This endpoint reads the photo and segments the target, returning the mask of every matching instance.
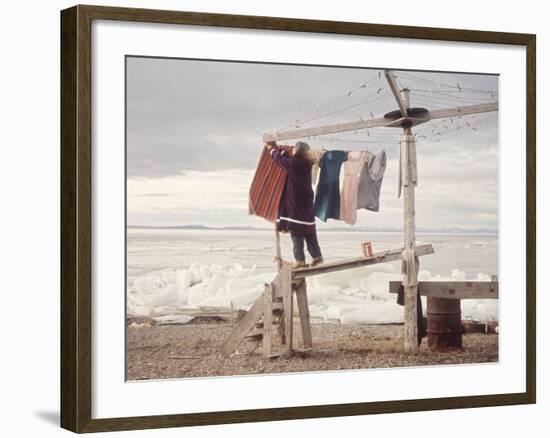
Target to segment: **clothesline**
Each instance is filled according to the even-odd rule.
[[[314,162],[314,163],[318,163],[321,159],[324,154],[332,150],[341,150],[339,149],[333,149],[322,147],[324,148],[310,148],[307,152],[308,158]],[[364,152],[368,155],[368,159],[373,159],[374,155],[370,150],[366,149],[348,149],[347,152]],[[292,149],[293,146],[287,145],[282,146],[277,147],[283,147],[287,148]],[[385,142],[379,142],[381,144]]]
[[[281,216],[279,206],[284,203],[284,189],[289,172],[294,174],[293,178],[302,178],[296,174],[307,172],[311,185],[316,187],[314,201],[315,216],[324,221],[331,219],[341,220],[353,225],[357,218],[357,210],[362,208],[372,211],[378,211],[380,190],[386,161],[385,148],[375,153],[368,150],[340,150],[310,149],[309,153],[314,165],[309,167],[284,165],[283,167],[275,165],[272,155],[264,147],[252,182],[249,194],[249,213],[266,219],[271,222],[277,222]],[[276,146],[278,150],[285,151],[285,156],[290,157],[291,145]],[[340,191],[340,175],[342,166],[344,170],[343,186]],[[295,222],[306,223],[302,218],[294,218]]]

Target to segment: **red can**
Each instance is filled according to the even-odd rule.
[[[373,254],[371,241],[365,241],[367,242],[362,242],[361,245],[364,258],[365,257],[371,257]]]

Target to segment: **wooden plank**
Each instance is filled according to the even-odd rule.
[[[310,316],[307,295],[307,287],[305,278],[297,288],[296,293],[297,303],[299,314],[301,326],[303,343],[303,347],[306,351],[312,349],[312,338],[310,322]]]
[[[401,261],[401,256],[402,248],[398,248],[385,251],[376,252],[370,257],[362,257],[331,262],[324,263],[313,267],[302,268],[293,270],[293,279],[297,280],[316,275],[350,269],[357,268],[363,266],[396,261]],[[434,250],[431,244],[423,244],[425,245],[420,245],[415,248],[415,254],[418,256],[433,254]]]
[[[284,312],[284,331],[286,343],[285,356],[289,357],[292,355],[293,333],[293,302],[292,291],[293,293],[292,284],[292,272],[291,268],[288,264],[284,264],[280,273],[283,302]]]
[[[282,277],[281,272],[280,270],[279,272],[274,279],[271,284],[272,284],[273,304],[275,304],[275,302],[281,302],[282,300],[282,283],[281,281]],[[284,262],[281,266],[281,270],[284,264]]]
[[[284,329],[284,306],[282,294],[282,283],[281,281],[282,275],[280,270],[279,272],[271,284],[272,288],[272,298],[273,296],[272,309],[275,310],[280,310],[278,321],[278,326],[277,330],[282,345],[285,345],[286,341]]]
[[[397,121],[393,119],[381,117],[367,120],[362,120],[308,128],[300,128],[278,132],[264,133],[263,138],[264,142],[292,139],[304,138],[321,135],[344,132],[377,127],[394,127],[401,126],[401,121]],[[489,112],[498,111],[498,102],[488,102],[486,103],[461,106],[430,111],[417,120],[417,123],[422,123],[432,119],[436,119]],[[406,114],[406,104],[395,84],[396,94],[390,82],[390,86],[398,104],[400,110],[404,118],[408,118]]]
[[[274,226],[275,230],[275,240],[276,256],[277,268],[279,272],[281,270],[282,262],[282,255],[280,237],[280,233],[277,228],[277,224],[276,222]]]
[[[263,141],[266,142],[292,139],[305,138],[312,136],[323,135],[342,132],[385,126],[387,124],[392,122],[394,120],[383,118],[376,118],[351,122],[341,123],[317,127],[307,128],[299,128],[285,131],[266,133],[263,136]]]
[[[266,283],[264,294],[264,304],[263,327],[263,356],[268,359],[271,355],[272,345],[272,324],[273,314],[272,303],[273,297],[272,290],[272,286]]]
[[[420,295],[442,298],[467,299],[498,299],[499,289],[499,282],[479,281],[472,282],[468,281],[419,281],[418,286]],[[390,293],[397,293],[401,285],[401,281],[389,281]]]
[[[431,119],[437,119],[465,115],[483,113],[487,112],[498,111],[498,102],[492,102],[488,103],[478,104],[457,107],[451,108],[441,109],[429,111],[427,117]]]
[[[221,352],[224,357],[228,357],[232,354],[255,324],[259,318],[263,315],[264,307],[264,301],[263,296],[260,296],[249,310],[237,324],[223,345]]]
[[[399,108],[403,117],[407,118],[407,112],[408,106],[402,96],[400,92],[397,84],[397,80],[394,73],[389,70],[385,70],[384,74],[392,92],[397,102]]]

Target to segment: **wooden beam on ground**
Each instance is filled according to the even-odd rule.
[[[305,138],[313,136],[323,135],[342,132],[353,131],[363,129],[378,127],[382,127],[394,120],[391,119],[382,118],[376,118],[351,122],[341,123],[323,126],[308,128],[298,128],[285,131],[266,133],[263,136],[263,141],[266,142],[283,140]]]
[[[427,118],[431,119],[437,119],[465,115],[475,114],[489,112],[498,111],[498,102],[490,102],[481,104],[469,105],[429,111]]]
[[[312,350],[312,338],[310,322],[310,316],[307,295],[307,288],[305,279],[296,287],[296,293],[297,303],[299,314],[301,326],[303,345],[304,350]]]
[[[222,347],[222,356],[228,357],[235,351],[244,338],[254,326],[258,319],[263,315],[264,309],[264,301],[262,296],[260,296],[249,310],[236,325],[232,332],[226,340]]]
[[[398,248],[374,253],[372,257],[362,257],[325,263],[311,267],[302,268],[293,270],[293,280],[299,280],[311,276],[355,268],[381,263],[397,261],[401,261],[401,256],[402,248]],[[418,245],[415,249],[415,254],[418,256],[433,254],[434,250],[431,244]]]
[[[442,298],[459,299],[498,299],[499,290],[499,286],[498,282],[488,281],[421,281],[417,284],[420,295]],[[401,281],[389,281],[389,287],[390,293],[398,293],[401,285]]]

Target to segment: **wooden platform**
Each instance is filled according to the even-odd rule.
[[[489,281],[485,282],[481,281],[418,281],[418,292],[420,295],[452,299],[498,299],[499,291],[499,285],[498,281]],[[401,281],[390,281],[389,288],[390,293],[397,293],[401,286]]]
[[[293,269],[292,276],[293,279],[300,279],[316,275],[361,267],[381,263],[400,261],[401,257],[402,248],[388,250],[377,252],[370,257],[363,257],[350,259],[346,259],[322,264],[312,267]],[[415,254],[418,256],[433,254],[434,250],[431,244],[418,245],[415,249]]]
[[[293,332],[294,302],[293,298],[295,294],[302,333],[303,345],[303,352],[312,350],[312,342],[306,283],[305,278],[310,276],[362,267],[375,264],[402,260],[402,248],[380,251],[369,257],[363,257],[332,262],[306,268],[294,269],[289,262],[281,263],[281,269],[272,282],[265,285],[265,290],[235,327],[224,343],[221,350],[223,356],[228,357],[235,351],[244,340],[252,342],[256,345],[263,344],[262,350],[264,357],[269,358],[281,355],[290,356],[293,352]],[[281,338],[281,342],[284,346],[283,351],[274,352],[272,338],[275,334],[274,325],[279,325]],[[420,256],[435,253],[431,244],[416,246],[415,255]]]

